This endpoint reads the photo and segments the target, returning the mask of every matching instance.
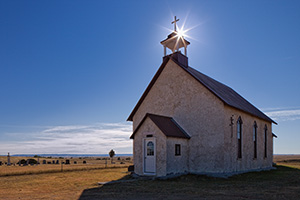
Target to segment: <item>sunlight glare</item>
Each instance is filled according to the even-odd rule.
[[[184,37],[188,35],[184,34],[188,31],[187,30],[183,30],[183,26],[180,28],[178,28],[177,35],[178,33],[178,37]]]

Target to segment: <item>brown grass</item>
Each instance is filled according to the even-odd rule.
[[[274,157],[274,161],[276,164],[286,166],[295,168],[300,169],[300,155],[275,155]]]
[[[80,197],[80,200],[89,199],[164,199],[162,200],[170,199],[174,200],[178,199],[229,199],[227,200],[237,199],[300,199],[300,162],[296,163],[285,162],[284,164],[278,165],[276,170],[248,173],[234,176],[227,179],[207,177],[206,176],[188,175],[182,176],[174,179],[166,180],[148,180],[124,183],[112,185],[105,185],[101,187],[88,189],[84,190]],[[296,157],[288,157],[288,159],[296,160]],[[282,159],[286,160],[287,158]]]
[[[107,164],[105,164],[105,160],[96,160],[98,159],[92,157],[83,159],[75,158],[69,159],[71,163],[70,165],[52,164],[44,164],[29,166],[20,166],[16,165],[16,164],[19,160],[23,159],[27,160],[29,158],[27,157],[11,157],[11,162],[15,164],[15,165],[10,166],[6,166],[4,165],[0,166],[0,176],[23,175],[33,174],[50,173],[61,172],[62,169],[64,172],[69,171],[78,171],[95,169],[99,169],[119,167],[127,167],[132,164],[132,160],[128,161],[125,160],[125,158],[121,158],[119,162],[116,158],[114,160],[115,164],[111,164],[111,163],[108,159]],[[59,160],[59,164],[67,159],[50,158],[52,159],[40,158],[40,162],[42,163],[42,160],[50,161],[55,160]],[[0,157],[0,160],[4,161],[4,159],[8,160],[7,159],[6,157]],[[88,163],[87,164],[83,164],[83,160],[84,160]],[[124,162],[126,164],[120,164],[120,162]],[[74,164],[74,160],[75,161],[79,164]]]
[[[125,168],[104,169],[96,170],[76,171],[60,173],[51,173],[15,176],[0,177],[0,199],[82,199],[173,199],[300,199],[300,162],[284,162],[284,160],[291,159],[295,161],[296,157],[289,158],[285,158],[277,161],[279,165],[276,170],[248,173],[234,176],[228,179],[214,178],[204,176],[188,175],[168,180],[140,180],[131,182],[100,186],[96,182],[102,182],[129,178],[126,173],[127,169]],[[276,155],[274,160],[278,159]]]
[[[90,170],[85,171],[81,171],[58,173],[49,173],[45,174],[16,176],[0,177],[0,199],[78,199],[84,189],[89,188],[93,188],[97,187],[97,182],[101,180],[102,181],[108,181],[120,179],[126,175],[127,168],[116,168],[112,169]]]

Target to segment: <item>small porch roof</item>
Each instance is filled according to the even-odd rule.
[[[164,116],[147,113],[130,137],[130,139],[134,139],[134,136],[146,119],[146,118],[150,117],[149,118],[162,132],[166,137],[174,137],[181,138],[190,139],[190,136],[185,132],[183,128],[181,128],[177,122],[171,117]]]

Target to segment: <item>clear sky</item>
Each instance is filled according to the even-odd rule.
[[[173,27],[171,23],[175,14],[180,19],[178,26],[185,24],[185,28],[192,28],[188,33],[191,44],[188,49],[189,65],[231,87],[277,122],[272,131],[279,137],[275,141],[275,153],[300,154],[300,1],[236,1],[122,1],[77,1],[73,0],[55,1],[9,1],[1,0],[0,5],[0,154],[39,153],[107,153],[112,147],[118,153],[132,153],[132,142],[129,138],[132,129],[130,122],[125,121],[162,62],[163,48],[160,43],[170,32]]]

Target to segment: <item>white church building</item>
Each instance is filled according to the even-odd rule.
[[[231,88],[200,72],[188,65],[187,47],[190,43],[176,32],[176,17],[175,20],[175,29],[167,38],[161,42],[164,48],[163,62],[131,113],[127,120],[133,122],[133,132],[130,137],[133,141],[134,172],[139,175],[162,176],[180,173],[236,173],[271,168],[273,159],[273,144],[272,123],[277,124]],[[172,50],[171,54],[167,56],[167,49]],[[179,50],[184,48],[184,56]]]

